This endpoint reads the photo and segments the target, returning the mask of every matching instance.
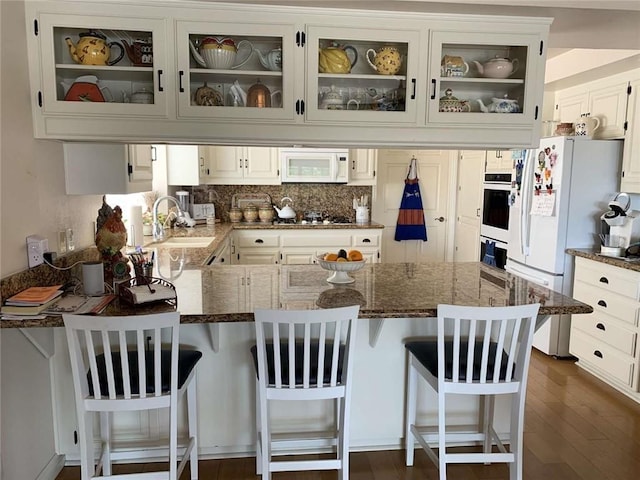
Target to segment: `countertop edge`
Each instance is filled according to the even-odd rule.
[[[640,261],[628,261],[618,257],[611,257],[600,254],[591,248],[570,248],[565,250],[566,253],[573,256],[584,258],[598,262],[629,270],[633,271],[640,272]]]

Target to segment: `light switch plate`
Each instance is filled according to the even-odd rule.
[[[74,250],[75,249],[73,229],[69,228],[66,231],[66,235],[67,251],[70,252]]]
[[[67,252],[67,237],[66,230],[63,230],[58,232],[58,253],[63,254]]]

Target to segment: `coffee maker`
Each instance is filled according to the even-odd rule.
[[[640,212],[631,210],[631,199],[627,193],[619,193],[608,204],[609,210],[601,215],[603,234],[608,235],[610,246],[626,249],[632,244],[640,241]]]

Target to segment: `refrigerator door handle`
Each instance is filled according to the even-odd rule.
[[[528,256],[530,251],[529,239],[530,223],[530,216],[529,214],[531,202],[531,197],[533,193],[533,172],[534,164],[533,160],[534,156],[534,150],[529,149],[525,157],[525,160],[522,183],[524,187],[522,190],[522,205],[520,213],[520,229],[519,233],[520,239],[521,251],[524,256]]]
[[[522,271],[512,266],[510,266],[507,271],[515,274],[525,279],[546,287],[549,286],[550,282],[544,278],[529,274]]]

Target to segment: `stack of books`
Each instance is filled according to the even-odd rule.
[[[41,313],[59,300],[60,296],[63,294],[62,285],[54,285],[56,286],[38,287],[30,287],[23,291],[7,299],[4,305],[0,309],[1,314],[21,315],[37,315]]]

